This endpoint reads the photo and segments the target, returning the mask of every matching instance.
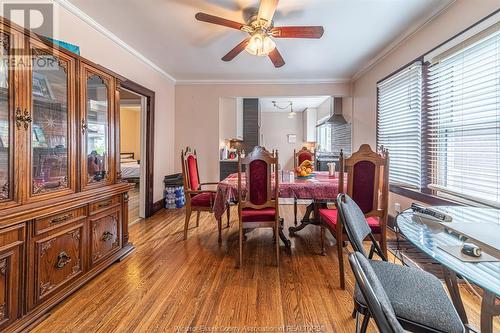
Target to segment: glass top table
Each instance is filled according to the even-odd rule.
[[[494,307],[493,315],[498,315],[498,306],[494,306],[496,297],[500,295],[500,262],[465,262],[446,252],[442,247],[451,246],[461,246],[465,241],[476,243],[485,252],[500,259],[500,210],[495,209],[460,206],[440,206],[436,208],[453,216],[452,222],[438,223],[421,217],[413,213],[411,209],[406,210],[397,217],[397,224],[402,234],[413,244],[423,252],[442,264],[445,274],[445,279],[453,301],[463,321],[467,325],[467,320],[456,282],[456,274],[482,288],[485,292],[483,299],[482,312],[491,313]],[[481,329],[483,333],[492,331],[491,324],[492,316],[488,319],[481,314]],[[467,237],[475,238],[475,241],[467,240]]]

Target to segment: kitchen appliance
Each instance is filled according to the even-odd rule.
[[[339,153],[327,152],[318,152],[317,151],[315,160],[316,162],[316,170],[321,171],[329,171],[328,163],[334,163],[335,165],[335,169],[338,170],[339,168]]]

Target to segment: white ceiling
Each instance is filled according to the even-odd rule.
[[[293,110],[296,112],[303,112],[307,108],[316,108],[318,107],[329,98],[332,98],[329,96],[316,96],[312,97],[273,97],[259,98],[260,108],[261,112],[291,112],[289,107],[284,110],[281,110],[275,107],[272,102],[276,101],[277,105],[281,107],[286,107],[291,101],[293,104]]]
[[[323,25],[326,30],[321,40],[293,39],[279,39],[276,43],[286,62],[284,67],[276,69],[267,57],[252,56],[243,51],[233,62],[226,63],[219,59],[246,37],[243,32],[198,21],[193,16],[200,11],[242,22],[242,9],[259,5],[257,0],[67,0],[96,21],[179,81],[258,80],[271,80],[325,81],[349,79],[392,42],[410,33],[453,0],[281,0],[275,18],[275,25]]]

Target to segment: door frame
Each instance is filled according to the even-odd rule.
[[[145,144],[146,147],[144,159],[146,160],[145,181],[145,219],[151,216],[156,212],[153,200],[154,170],[154,137],[155,123],[154,119],[155,111],[155,92],[137,83],[128,79],[122,79],[120,83],[119,89],[123,88],[145,97],[146,99],[145,119],[146,119],[144,128],[146,137]]]

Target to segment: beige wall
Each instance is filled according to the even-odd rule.
[[[361,144],[368,143],[374,147],[376,140],[376,82],[459,33],[498,9],[499,0],[457,0],[457,1],[393,50],[380,61],[354,81],[353,86],[353,149],[357,150]],[[389,200],[389,213],[394,216],[394,203],[400,203],[402,209],[407,208],[413,200],[397,195],[391,194]]]
[[[297,113],[295,117],[291,118],[288,118],[288,113],[284,112],[263,112],[261,116],[261,131],[263,142],[260,143],[269,150],[273,150],[277,149],[279,154],[279,162],[283,170],[291,170],[294,165],[293,155],[294,149],[300,150],[304,146],[303,137],[303,126],[302,113]],[[296,144],[288,143],[288,134],[296,134]]]
[[[350,96],[350,85],[346,83],[330,84],[305,84],[301,85],[295,84],[211,84],[177,85],[175,91],[175,164],[176,170],[180,171],[180,150],[188,145],[197,149],[199,160],[200,173],[202,181],[219,181],[219,164],[218,160],[219,134],[219,98],[224,97],[254,97],[277,96],[323,96],[327,95],[340,96]]]
[[[121,141],[120,152],[123,153],[134,153],[135,159],[139,160],[141,159],[140,150],[140,141],[141,117],[140,106],[138,107],[120,107],[120,137]]]
[[[96,63],[100,64],[125,77],[155,91],[155,113],[154,184],[154,201],[160,200],[163,196],[163,177],[174,171],[174,150],[174,113],[175,86],[172,81],[149,66],[101,33],[95,30],[85,22],[58,5],[59,34],[58,39],[80,46],[81,55]]]

